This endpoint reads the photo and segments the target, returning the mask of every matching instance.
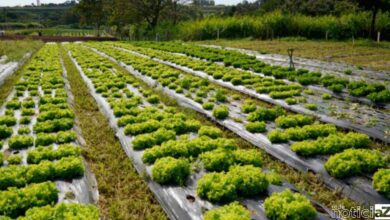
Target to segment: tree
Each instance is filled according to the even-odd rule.
[[[371,12],[371,23],[370,27],[369,36],[373,39],[375,39],[376,25],[376,17],[379,10],[385,11],[390,9],[390,0],[359,0],[357,1],[360,6],[366,10],[372,11]]]
[[[130,0],[136,12],[144,18],[148,24],[148,27],[153,31],[158,24],[160,19],[160,17],[164,9],[173,4],[173,0]]]
[[[103,0],[80,0],[78,6],[77,4],[76,8],[79,13],[81,17],[81,22],[87,24],[94,24],[96,27],[97,31],[97,35],[99,38],[100,34],[100,28],[104,21],[105,21],[105,17],[104,4]]]

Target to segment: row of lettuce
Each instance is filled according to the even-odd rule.
[[[142,160],[144,164],[151,167],[151,175],[153,180],[162,185],[174,185],[185,186],[193,174],[204,170],[208,171],[197,182],[196,192],[198,196],[211,202],[222,204],[233,203],[204,213],[204,219],[217,219],[221,217],[235,219],[250,219],[251,215],[249,211],[234,200],[244,197],[265,195],[270,184],[281,185],[283,180],[274,172],[267,173],[263,171],[262,166],[263,162],[261,152],[256,149],[240,149],[233,139],[225,138],[223,132],[217,127],[205,125],[201,122],[181,112],[177,108],[165,106],[153,92],[153,90],[140,86],[137,80],[130,74],[114,67],[111,62],[87,48],[79,45],[70,44],[66,46],[81,67],[85,75],[93,84],[95,91],[103,97],[110,106],[113,114],[117,120],[117,125],[123,129],[124,133],[130,137],[133,149],[142,152]],[[302,216],[306,219],[315,219],[316,211],[307,198],[287,190],[281,193],[274,193],[267,198],[265,204],[265,210],[269,219],[283,219],[283,216]],[[160,71],[169,74],[163,70]]]
[[[2,141],[0,149],[0,219],[63,219],[67,218],[90,219],[98,219],[100,214],[95,206],[72,203],[58,203],[60,192],[54,181],[60,180],[69,181],[83,177],[85,169],[81,153],[81,148],[75,142],[77,135],[73,130],[74,114],[67,102],[67,93],[64,87],[65,83],[62,74],[62,69],[59,57],[58,45],[52,44],[47,44],[21,69],[22,75],[15,86],[15,91],[5,105],[0,118],[0,137]]]
[[[251,70],[268,76],[272,76],[278,79],[287,79],[291,81],[296,82],[302,85],[320,85],[331,90],[336,93],[344,91],[355,97],[365,97],[374,102],[385,103],[390,103],[390,91],[384,84],[376,83],[369,83],[365,81],[351,81],[346,77],[339,77],[332,75],[323,74],[320,72],[310,72],[306,69],[291,70],[285,67],[267,64],[259,60],[257,60],[255,56],[248,55],[237,51],[214,48],[176,42],[165,42],[161,43],[151,42],[142,42],[137,44],[139,46],[177,53],[181,53],[190,56],[203,59],[214,62],[223,62],[226,66],[230,66],[247,70]],[[198,69],[207,70],[207,68],[199,63],[195,63],[191,65]],[[252,85],[245,82],[246,76],[242,77],[236,76],[236,80],[241,79],[243,85]],[[352,74],[350,70],[344,71],[347,75]],[[223,73],[223,77],[227,76]]]
[[[220,120],[231,119],[238,123],[244,123],[247,130],[252,133],[266,133],[269,140],[274,144],[289,144],[291,150],[300,156],[308,158],[315,158],[322,155],[330,155],[324,166],[329,174],[337,178],[343,178],[353,176],[361,176],[374,173],[372,184],[374,189],[390,199],[390,184],[388,180],[390,178],[389,159],[385,152],[369,148],[376,146],[366,134],[341,131],[331,124],[321,124],[312,116],[288,113],[280,107],[260,106],[255,100],[247,99],[240,106],[240,100],[244,96],[237,94],[227,97],[228,91],[224,90],[204,79],[196,77],[155,61],[106,45],[90,43],[90,45],[124,63],[133,67],[145,76],[155,80],[165,87],[192,100],[203,104],[204,109],[210,111],[215,118]],[[240,107],[240,115],[245,118],[237,118],[236,114],[231,116],[230,111],[233,104]],[[231,160],[225,160],[227,167]],[[146,151],[145,156],[150,152]]]

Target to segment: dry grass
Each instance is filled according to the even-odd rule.
[[[231,47],[248,49],[266,53],[270,53],[287,55],[287,48],[295,48],[294,52],[295,56],[314,59],[331,62],[343,62],[358,66],[370,68],[376,70],[390,70],[390,42],[385,42],[378,44],[373,42],[361,41],[355,41],[354,45],[351,41],[342,42],[324,41],[311,41],[307,40],[301,41],[275,40],[272,41],[268,40],[255,40],[243,39],[241,40],[230,40],[208,41],[202,41],[196,43],[213,44]]]
[[[78,125],[81,129],[87,145],[84,155],[89,165],[97,178],[99,194],[99,204],[101,215],[104,219],[166,219],[167,217],[149,189],[144,179],[137,173],[130,160],[126,155],[119,141],[115,136],[114,132],[109,125],[108,121],[100,111],[97,104],[94,99],[89,93],[87,87],[76,68],[62,47],[61,52],[68,74],[68,78],[72,89],[71,90],[75,98],[73,107],[75,112]]]

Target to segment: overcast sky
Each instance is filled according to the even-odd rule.
[[[27,5],[31,5],[32,2],[36,3],[36,0],[0,0],[0,6],[12,6]],[[215,0],[216,4],[222,4],[229,5],[236,4],[242,1],[243,0]],[[41,3],[61,3],[65,1],[66,0],[41,0]]]

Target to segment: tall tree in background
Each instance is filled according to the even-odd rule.
[[[160,20],[161,15],[164,9],[173,5],[173,0],[130,0],[136,12],[144,18],[148,24],[148,27],[152,30],[154,30],[158,24]]]
[[[97,30],[97,36],[100,36],[100,28],[105,20],[105,17],[104,4],[103,0],[80,0],[78,5],[76,7],[78,8],[76,8],[79,13],[81,17],[81,22],[87,24],[94,24]]]
[[[390,9],[390,0],[358,0],[358,4],[366,10],[372,11],[371,12],[371,23],[370,27],[369,36],[373,39],[375,39],[376,25],[376,17],[379,10],[385,11]]]

